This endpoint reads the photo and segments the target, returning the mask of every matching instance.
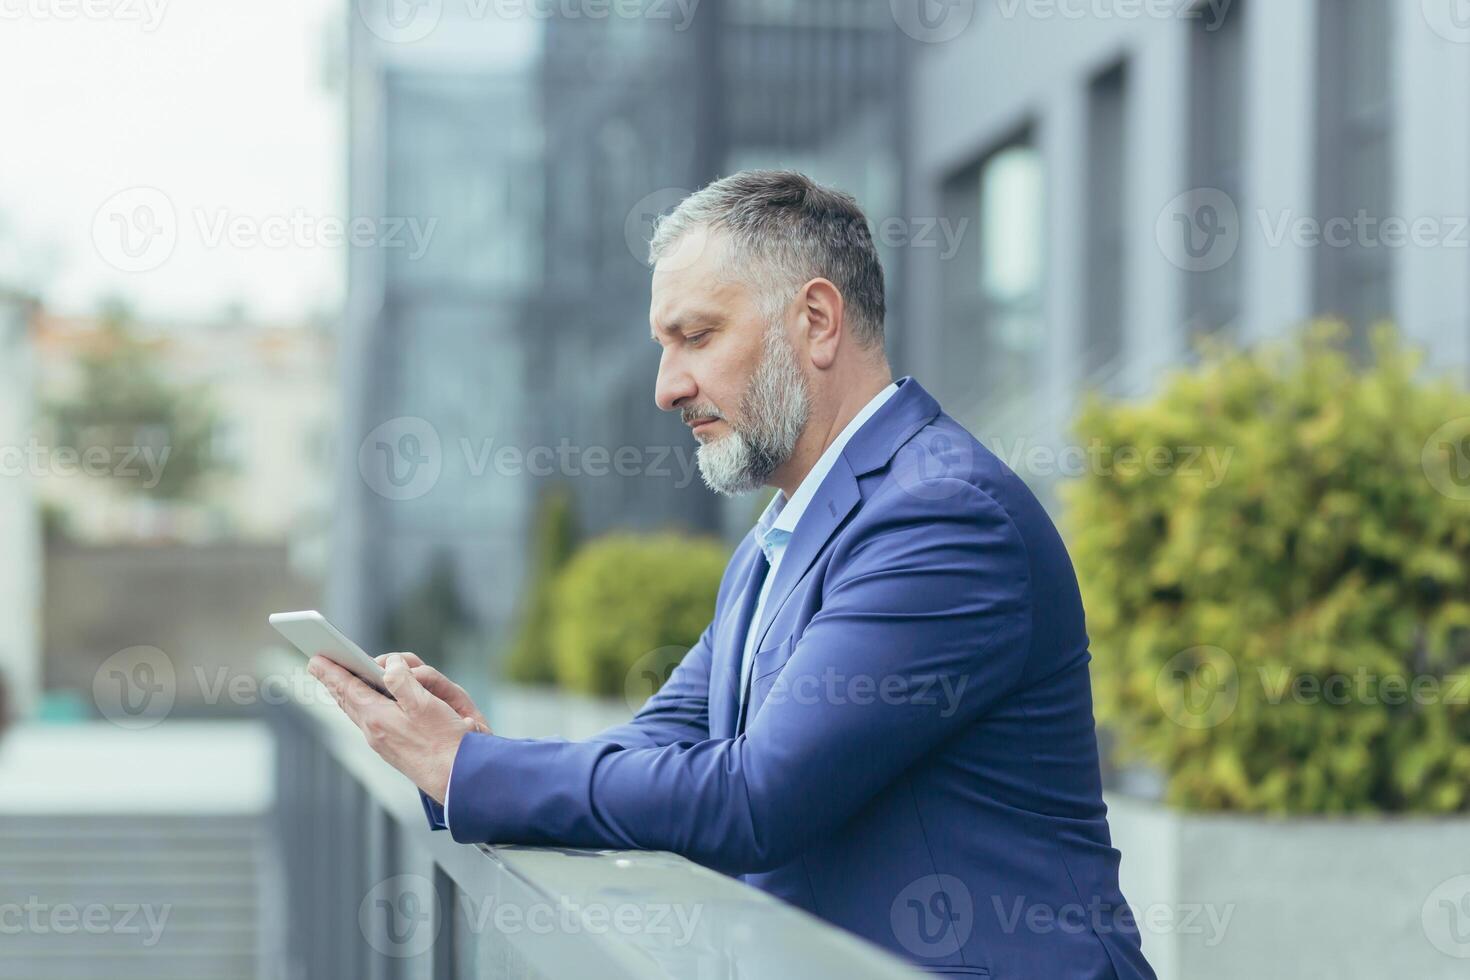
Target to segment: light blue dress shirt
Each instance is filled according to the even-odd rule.
[[[756,523],[756,540],[769,564],[745,640],[741,664],[740,703],[744,704],[755,643],[768,595],[786,548],[799,521],[827,475],[840,456],[846,444],[898,389],[897,383],[890,383],[861,409],[828,447],[787,502],[783,493],[779,490]]]

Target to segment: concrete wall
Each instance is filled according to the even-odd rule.
[[[1108,800],[1115,845],[1122,851],[1121,886],[1140,925],[1144,952],[1161,980],[1233,980],[1245,977],[1415,978],[1429,980],[1464,977],[1470,953],[1470,820],[1419,818],[1299,818],[1287,820],[1250,816],[1181,814],[1151,803],[1115,796]]]
[[[170,684],[168,710],[183,714],[240,714],[253,712],[258,704],[250,691],[243,700],[218,685],[254,677],[260,650],[284,643],[266,622],[270,612],[317,607],[317,587],[291,573],[286,546],[235,544],[212,546],[95,546],[49,542],[45,562],[45,681],[48,689],[67,688],[91,700],[98,671],[110,657],[123,656],[112,663],[126,671],[146,661],[158,683]],[[123,653],[138,647],[154,647],[159,653]],[[108,716],[109,704],[96,704],[101,713]]]

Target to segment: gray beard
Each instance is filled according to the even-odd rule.
[[[752,492],[765,485],[776,469],[789,460],[809,417],[811,395],[778,319],[767,329],[761,360],[742,395],[738,421],[727,420],[732,430],[723,437],[699,445],[695,457],[703,480],[712,491],[728,496]]]

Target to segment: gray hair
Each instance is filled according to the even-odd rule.
[[[815,277],[827,278],[840,290],[850,315],[855,337],[863,347],[883,346],[885,308],[883,272],[864,213],[851,195],[819,185],[799,172],[787,170],[747,170],[723,178],[690,195],[655,225],[649,253],[650,264],[664,257],[690,229],[702,226],[727,232],[743,277],[752,283],[773,279],[775,288],[765,288],[762,300],[767,315],[775,316],[801,285]]]

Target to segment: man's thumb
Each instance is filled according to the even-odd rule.
[[[423,702],[424,698],[431,696],[413,675],[404,658],[396,654],[392,654],[387,659],[384,675],[384,685],[405,708],[412,710],[417,709]]]

